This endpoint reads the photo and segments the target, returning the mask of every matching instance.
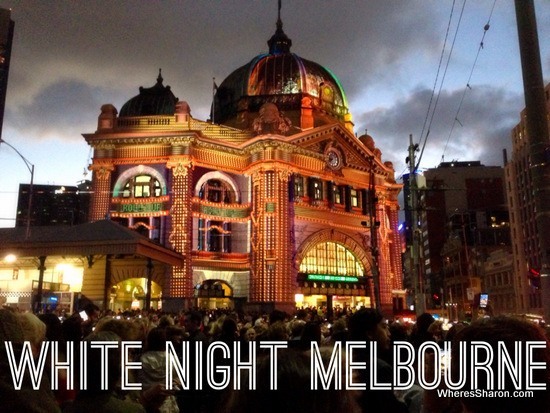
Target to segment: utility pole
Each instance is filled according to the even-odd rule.
[[[372,269],[372,273],[374,290],[374,294],[376,309],[382,312],[380,289],[380,274],[378,258],[379,257],[378,244],[378,239],[377,235],[380,223],[378,220],[378,210],[377,205],[378,199],[376,194],[375,177],[375,164],[374,157],[370,157],[370,161],[371,173],[369,181],[369,208],[370,222],[371,250],[373,262]]]
[[[415,154],[418,149],[418,144],[414,144],[412,134],[410,136],[409,155],[407,159],[409,166],[409,189],[410,193],[409,206],[411,211],[412,227],[412,239],[413,243],[411,251],[412,263],[413,292],[415,305],[415,311],[418,316],[426,311],[425,297],[424,290],[422,273],[420,270],[420,230],[418,226],[418,185],[416,177],[416,171],[417,167]]]
[[[550,168],[550,138],[549,133],[539,44],[537,30],[535,9],[533,0],[515,0],[515,4],[523,79],[526,115],[526,126],[529,143],[530,165],[529,165],[535,201],[537,231],[541,270],[540,268],[542,303],[546,321],[550,320],[550,230]]]

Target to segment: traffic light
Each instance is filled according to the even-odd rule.
[[[439,294],[435,293],[432,294],[432,298],[434,306],[435,307],[441,307],[441,296]]]
[[[536,289],[540,289],[541,285],[540,272],[532,268],[530,268],[528,272],[528,277],[530,281],[531,286],[535,288]]]

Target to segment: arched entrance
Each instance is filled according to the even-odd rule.
[[[371,281],[372,269],[370,258],[364,247],[348,235],[332,230],[323,230],[313,235],[305,241],[297,256],[296,263],[299,269],[297,280],[301,290],[296,295],[296,306],[324,308],[330,314],[333,308],[346,308],[372,307],[374,303],[372,295]]]
[[[110,288],[109,304],[108,308],[115,312],[136,309],[143,309],[145,304],[145,300],[147,284],[147,278],[129,278],[115,284]],[[156,309],[160,309],[161,305],[162,289],[160,285],[153,281],[151,283],[151,308]]]
[[[226,282],[222,280],[212,279],[208,279],[194,286],[194,295],[196,299],[196,304],[198,308],[203,309],[217,309],[215,308],[224,309],[222,308],[230,309],[234,308],[233,297],[233,288]]]

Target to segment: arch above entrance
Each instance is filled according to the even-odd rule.
[[[295,262],[296,268],[300,268],[302,262],[310,250],[314,248],[319,244],[328,242],[332,242],[341,245],[355,257],[361,264],[364,270],[364,276],[371,272],[372,266],[372,256],[366,247],[358,242],[357,240],[346,234],[332,229],[328,229],[319,231],[311,235],[304,241],[297,251]]]

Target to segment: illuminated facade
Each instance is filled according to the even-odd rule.
[[[95,153],[90,168],[93,172],[90,220],[95,221],[109,217],[184,255],[184,265],[167,270],[162,296],[164,309],[179,309],[183,306],[227,306],[265,311],[274,308],[293,310],[295,306],[374,305],[375,291],[372,275],[379,274],[380,308],[391,311],[393,299],[402,292],[401,241],[398,232],[398,194],[402,187],[395,182],[392,164],[381,160],[381,153],[370,136],[355,137],[344,91],[335,76],[321,65],[301,58],[290,52],[291,41],[284,33],[279,18],[276,32],[268,43],[270,51],[255,58],[229,75],[216,90],[209,122],[192,118],[188,103],[177,99],[159,74],[156,85],[142,89],[118,111],[113,105],[102,105],[96,132],[83,135]]]

